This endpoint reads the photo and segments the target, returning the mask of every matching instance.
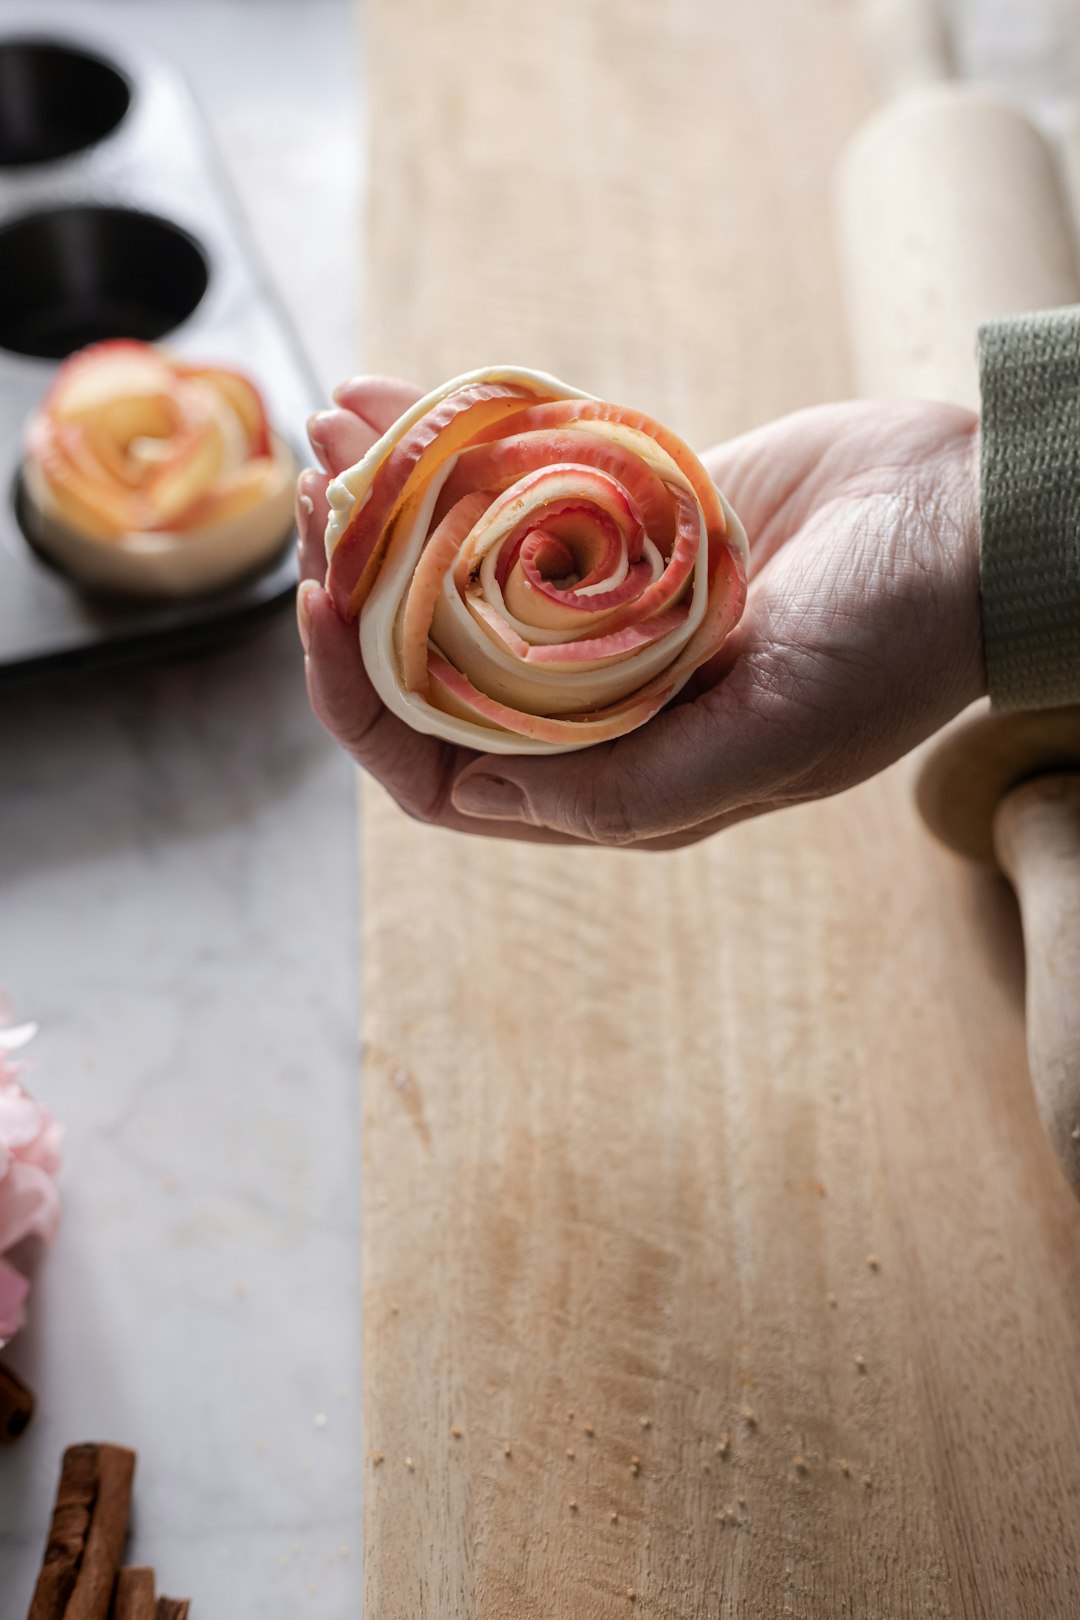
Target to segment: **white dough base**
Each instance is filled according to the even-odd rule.
[[[59,515],[46,484],[31,461],[23,462],[23,477],[27,522],[34,544],[76,582],[94,588],[141,598],[178,599],[222,589],[271,559],[281,548],[292,525],[296,461],[285,442],[274,434],[271,445],[280,473],[279,486],[267,499],[239,516],[187,532],[151,531],[129,534],[115,541],[105,540],[80,532]]]

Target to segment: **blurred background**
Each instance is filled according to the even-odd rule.
[[[156,1565],[161,1589],[192,1596],[196,1614],[356,1613],[359,1588],[356,825],[352,769],[310,718],[289,605],[270,621],[212,652],[0,689],[0,981],[17,1016],[39,1021],[30,1086],[65,1124],[64,1227],[34,1283],[28,1327],[6,1354],[39,1393],[39,1413],[22,1442],[0,1455],[0,1610],[23,1613],[36,1575],[62,1447],[80,1438],[111,1438],[139,1449],[133,1558]],[[287,308],[321,391],[357,366],[362,137],[356,18],[345,0],[87,0],[65,5],[0,3],[0,36],[52,30],[159,56],[180,67],[196,94],[257,255]]]

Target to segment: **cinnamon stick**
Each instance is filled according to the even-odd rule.
[[[180,1600],[162,1596],[158,1599],[155,1620],[188,1620],[190,1605],[190,1600]]]
[[[63,1620],[107,1620],[127,1530],[136,1454],[124,1448],[103,1444],[99,1449],[97,1495],[81,1566]]]
[[[143,1566],[128,1566],[120,1570],[118,1575],[113,1620],[156,1620],[155,1607],[155,1579],[153,1569]]]
[[[33,1415],[35,1407],[35,1397],[27,1385],[8,1367],[0,1365],[0,1443],[7,1443],[15,1440],[25,1431]]]
[[[65,1453],[42,1568],[30,1607],[28,1620],[62,1620],[77,1576],[89,1530],[97,1489],[98,1446],[88,1444],[71,1447]]]
[[[28,1620],[108,1620],[127,1527],[136,1455],[127,1449],[110,1445],[84,1444],[69,1448],[64,1456],[57,1496],[41,1573],[31,1604]]]

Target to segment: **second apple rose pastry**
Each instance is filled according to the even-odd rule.
[[[271,430],[259,390],[243,373],[216,365],[191,363],[134,340],[115,340],[92,346],[66,359],[27,428],[23,470],[27,525],[38,547],[81,584],[148,597],[180,597],[220,588],[272,559],[281,549],[291,527],[295,465],[291,452]]]
[[[425,397],[383,436],[362,461],[331,482],[327,588],[340,615],[357,619],[364,663],[384,704],[418,730],[481,751],[509,754],[556,754],[620,736],[648,721],[718,649],[740,617],[746,596],[746,539],[740,524],[695,455],[677,436],[640,412],[605,403],[535,371],[505,367],[467,373]]]

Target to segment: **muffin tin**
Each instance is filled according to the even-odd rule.
[[[65,35],[0,34],[0,681],[11,681],[54,668],[79,667],[198,645],[288,602],[297,583],[292,536],[271,566],[221,592],[164,605],[86,593],[35,551],[24,528],[19,465],[25,420],[45,393],[60,359],[87,343],[115,336],[164,341],[179,354],[244,369],[261,389],[272,423],[301,457],[305,417],[319,404],[319,390],[254,252],[198,110],[180,74],[148,54]]]

